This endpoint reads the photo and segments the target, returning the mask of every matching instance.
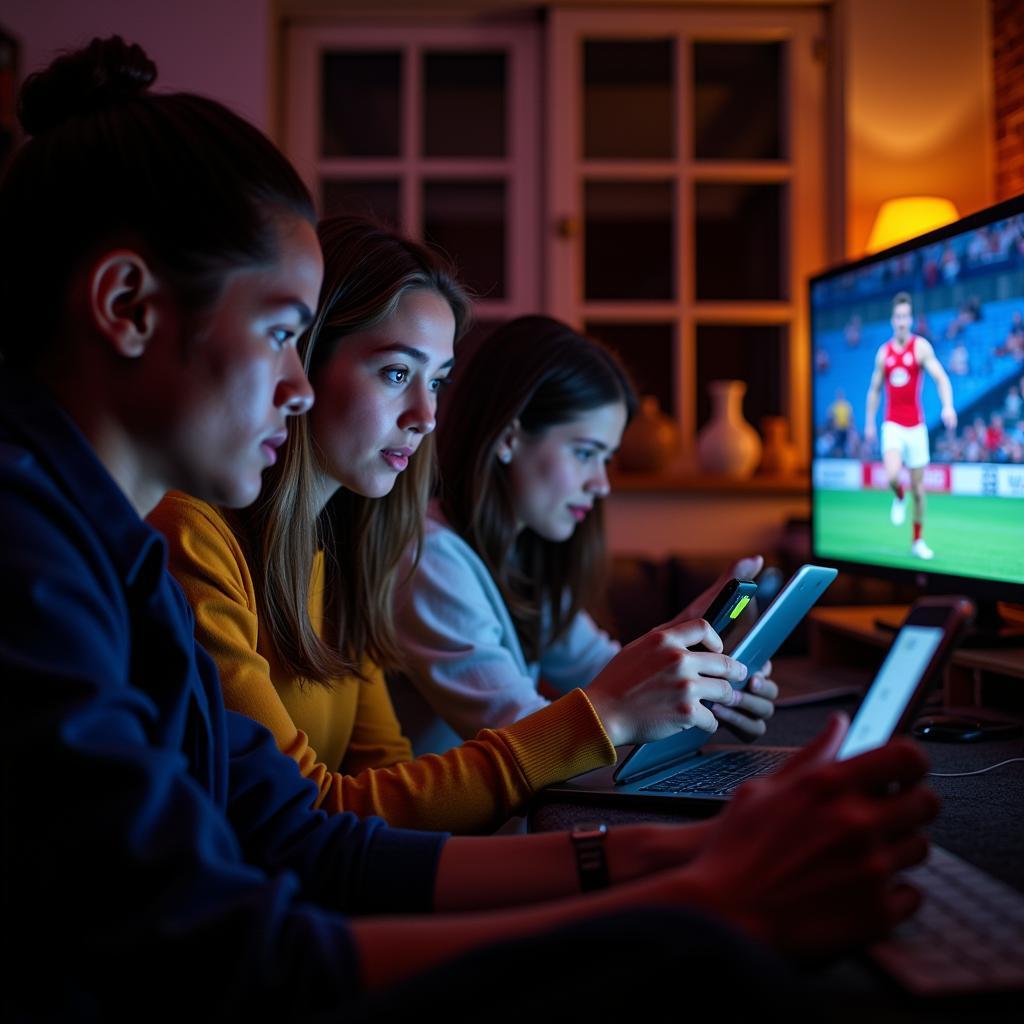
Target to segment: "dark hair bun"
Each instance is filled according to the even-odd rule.
[[[158,76],[156,66],[139,45],[126,43],[119,35],[104,39],[94,38],[88,47],[59,57],[47,69],[28,76],[21,90],[18,114],[24,131],[30,136],[39,136],[70,119],[135,98],[145,92]]]

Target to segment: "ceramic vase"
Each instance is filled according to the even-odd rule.
[[[796,471],[798,460],[798,454],[795,446],[790,439],[788,419],[781,416],[766,416],[761,419],[762,436],[764,440],[763,451],[758,472],[764,475],[783,477],[792,476]]]
[[[710,381],[708,388],[712,404],[712,417],[698,433],[697,444],[698,463],[705,473],[736,479],[747,479],[758,465],[762,449],[760,438],[754,429],[743,417],[742,404],[747,388],[746,382],[736,380]]]
[[[675,421],[662,412],[655,396],[647,395],[642,398],[640,407],[623,436],[617,459],[619,467],[625,472],[648,473],[664,472],[676,456],[679,446],[679,432]]]

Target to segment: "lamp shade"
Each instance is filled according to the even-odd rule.
[[[867,253],[874,253],[957,220],[959,216],[956,206],[949,199],[933,196],[905,196],[887,200],[881,205],[868,240]]]

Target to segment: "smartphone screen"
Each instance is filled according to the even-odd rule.
[[[908,704],[912,699],[922,676],[943,639],[944,631],[941,626],[908,625],[902,627],[856,715],[837,755],[837,760],[847,759],[885,744],[890,738]]]

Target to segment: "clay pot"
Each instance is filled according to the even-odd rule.
[[[642,398],[639,409],[623,435],[617,458],[619,468],[624,472],[656,473],[665,471],[676,456],[679,446],[679,432],[675,421],[661,411],[656,396],[647,395]]]
[[[699,432],[697,439],[697,451],[698,463],[703,471],[709,474],[737,479],[746,479],[753,473],[760,459],[762,448],[761,441],[756,431],[743,417],[742,402],[747,389],[747,383],[737,380],[710,381],[708,388],[712,403],[712,417]]]
[[[761,419],[762,436],[764,440],[763,451],[758,472],[764,475],[784,477],[793,475],[796,470],[798,462],[798,454],[795,446],[790,439],[788,419],[781,416],[766,416]]]

